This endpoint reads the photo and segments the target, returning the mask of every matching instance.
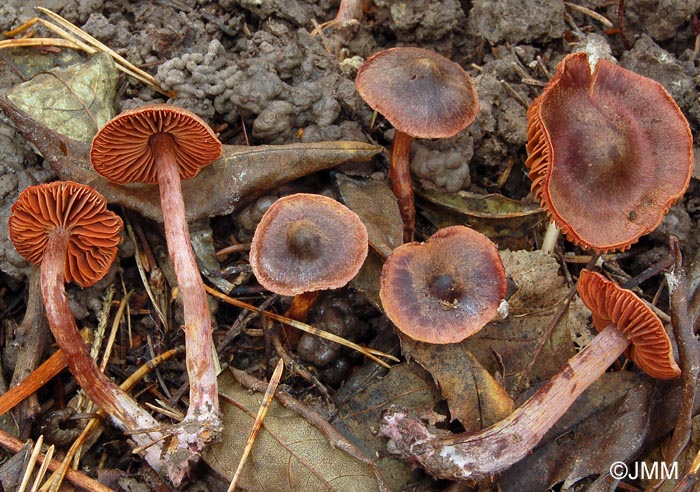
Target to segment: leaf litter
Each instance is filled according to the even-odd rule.
[[[245,487],[250,490],[370,490],[386,486],[398,490],[418,482],[431,489],[421,472],[387,453],[384,439],[375,433],[383,411],[398,403],[412,408],[437,428],[479,430],[509,413],[592,337],[587,309],[575,297],[547,340],[543,338],[549,324],[571,288],[556,259],[537,252],[505,250],[534,247],[533,235],[544,220],[542,211],[526,199],[512,199],[500,194],[461,192],[452,195],[421,182],[416,184],[424,227],[440,227],[460,222],[482,230],[504,248],[501,255],[514,290],[508,299],[509,317],[490,323],[482,332],[460,344],[443,349],[402,341],[403,352],[413,362],[394,366],[386,376],[357,381],[350,374],[344,386],[358,385],[352,396],[333,402],[313,402],[325,415],[312,417],[310,411],[292,412],[274,406],[265,424],[264,437],[245,473]],[[673,428],[681,397],[674,384],[658,384],[617,366],[615,371],[606,374],[581,397],[529,457],[502,474],[497,485],[503,490],[545,490],[558,484],[559,490],[609,490],[619,483],[607,474],[613,461],[662,460],[657,445]],[[112,62],[97,54],[88,61],[36,77],[29,85],[16,88],[8,98],[0,98],[0,108],[39,150],[58,177],[93,184],[113,203],[137,211],[146,219],[160,220],[157,192],[149,186],[118,189],[91,173],[87,145],[94,130],[109,118],[116,79]],[[264,194],[322,170],[336,168],[347,162],[367,161],[380,152],[381,147],[359,142],[351,146],[319,143],[275,145],[226,146],[224,157],[211,169],[184,186],[191,218],[225,216]],[[370,316],[381,317],[377,288],[383,258],[398,244],[401,226],[385,181],[347,176],[340,171],[332,179],[341,199],[365,220],[375,251],[353,284],[374,308]],[[226,370],[220,375],[224,400],[237,402],[225,406],[227,425],[220,452],[207,457],[211,466],[224,476],[231,476],[235,461],[231,456],[239,452],[261,395],[241,389]],[[327,443],[338,443],[309,423],[317,418],[330,420],[362,453],[340,454]],[[697,418],[680,467],[691,466],[698,448]],[[25,78],[35,70],[30,65],[39,57],[12,57]],[[499,118],[497,110],[477,123],[478,131],[489,128],[489,118]],[[512,54],[500,53],[501,60],[524,56],[518,45]],[[255,328],[243,337],[255,348]],[[478,89],[489,83],[486,74],[478,84]],[[272,467],[277,463],[287,464],[276,473]],[[533,354],[541,344],[544,349],[533,359]],[[52,61],[41,72],[60,63]],[[661,490],[671,490],[672,484],[664,484]],[[697,307],[697,292],[690,291]]]

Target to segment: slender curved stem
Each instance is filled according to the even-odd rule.
[[[206,443],[215,438],[221,428],[221,418],[219,410],[217,377],[213,354],[213,346],[211,320],[206,292],[191,246],[180,179],[175,160],[175,151],[171,135],[163,133],[152,136],[150,144],[154,154],[159,184],[165,231],[169,254],[172,260],[183,304],[186,353],[186,363],[190,384],[190,402],[185,421],[197,420],[205,427],[200,434],[207,433],[215,433],[204,439]]]
[[[507,418],[481,432],[439,436],[429,431],[421,422],[402,411],[386,416],[381,426],[381,433],[390,438],[389,450],[423,466],[429,474],[439,478],[462,479],[485,476],[503,471],[529,454],[546,433],[561,417],[571,405],[624,351],[630,342],[614,325],[610,325],[598,334],[590,344],[575,356],[549,381]]]
[[[415,230],[415,208],[413,188],[410,172],[410,150],[413,137],[396,129],[392,145],[391,158],[389,170],[389,177],[392,184],[392,188],[397,200],[404,227],[403,232],[404,242],[412,242]]]
[[[64,267],[70,233],[67,229],[57,228],[49,236],[41,266],[41,284],[47,318],[50,328],[59,347],[65,356],[70,370],[87,396],[98,406],[105,411],[117,426],[123,430],[134,432],[132,438],[138,446],[145,446],[163,437],[159,432],[139,433],[141,429],[159,428],[160,423],[141,407],[126,393],[100,371],[91,357],[81,336],[66,297],[64,281]],[[161,463],[160,456],[161,446],[155,444],[144,452],[145,459],[158,471]]]

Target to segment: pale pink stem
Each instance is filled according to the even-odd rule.
[[[41,287],[48,322],[57,344],[64,354],[70,370],[89,399],[107,413],[117,427],[130,433],[130,437],[139,447],[148,445],[160,439],[163,435],[158,432],[141,432],[141,430],[156,428],[162,425],[142,408],[126,393],[100,371],[91,357],[81,336],[67,300],[65,292],[65,273],[64,268],[70,231],[58,227],[49,235],[41,266]],[[160,457],[163,443],[157,443],[143,452],[145,458],[158,472],[162,465]]]
[[[389,450],[421,465],[432,475],[438,478],[461,479],[476,478],[500,472],[527,456],[547,432],[561,417],[578,397],[624,352],[630,342],[615,326],[610,325],[598,334],[588,346],[575,356],[549,381],[507,418],[480,432],[443,436],[439,436],[429,431],[423,423],[402,411],[386,416],[381,426],[381,432],[389,438]]]
[[[212,349],[213,345],[211,320],[206,293],[191,245],[179,175],[175,158],[175,149],[171,135],[159,133],[151,137],[150,144],[154,155],[159,185],[166,239],[170,256],[172,260],[183,305],[186,354],[186,364],[190,385],[189,407],[184,421],[198,421],[203,427],[198,433],[206,442],[216,437],[221,428],[221,416],[219,410],[217,378]]]

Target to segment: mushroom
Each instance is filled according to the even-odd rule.
[[[114,260],[120,240],[121,219],[106,208],[106,200],[95,190],[89,186],[71,182],[54,182],[25,188],[13,206],[9,222],[10,237],[20,255],[31,262],[40,265],[42,293],[48,322],[57,344],[64,354],[70,370],[88,397],[108,414],[117,427],[128,432],[139,447],[145,447],[143,453],[150,464],[159,472],[161,445],[148,446],[161,439],[160,433],[143,430],[157,428],[161,424],[144,410],[127,394],[101,372],[91,357],[78,329],[67,300],[64,283],[73,281],[82,287],[91,286],[105,275]]]
[[[440,436],[431,432],[419,421],[402,411],[385,416],[380,431],[389,437],[389,450],[421,464],[434,477],[458,479],[474,478],[500,472],[525,457],[584,390],[606,371],[608,367],[624,353],[650,376],[661,379],[677,378],[681,373],[674,359],[671,343],[660,320],[647,305],[632,292],[621,288],[598,273],[582,270],[578,284],[578,293],[585,304],[592,311],[594,324],[600,332],[591,343],[569,361],[555,376],[542,386],[520,407],[504,420],[480,432]]]
[[[320,290],[340,288],[349,282],[359,271],[368,253],[368,236],[365,226],[357,215],[339,202],[321,195],[299,193],[280,198],[266,211],[256,228],[251,245],[249,259],[255,277],[264,288],[281,295],[292,296]]]
[[[462,131],[475,120],[479,107],[477,94],[470,77],[458,64],[430,50],[412,47],[398,47],[381,51],[369,57],[359,69],[355,81],[358,92],[368,105],[381,114],[395,127],[395,133],[392,145],[389,175],[399,206],[404,224],[404,242],[412,241],[415,228],[415,209],[409,162],[410,149],[413,138],[449,138]]]
[[[399,330],[414,340],[440,344],[460,342],[479,330],[496,316],[500,304],[506,293],[506,280],[503,266],[495,246],[485,235],[463,226],[452,226],[439,230],[423,243],[407,243],[395,249],[385,262],[381,276],[380,298],[386,314]]]
[[[583,247],[603,252],[627,249],[642,236],[656,228],[671,205],[681,197],[688,186],[693,167],[692,137],[688,123],[677,105],[661,84],[602,59],[591,69],[586,53],[573,53],[564,58],[543,92],[528,108],[528,157],[526,163],[532,183],[532,190],[554,222],[570,241]]]
[[[121,184],[136,182],[145,183],[158,183],[160,193],[166,239],[183,304],[187,370],[190,384],[189,406],[181,429],[191,429],[193,434],[181,438],[181,444],[196,456],[208,441],[215,440],[221,429],[221,417],[219,409],[216,368],[213,356],[212,325],[206,293],[191,245],[180,181],[196,176],[200,169],[216,160],[221,154],[222,146],[206,123],[189,111],[168,104],[157,104],[126,111],[109,121],[94,137],[91,149],[91,162],[98,173],[111,181]],[[198,424],[194,426],[185,425],[191,422]]]

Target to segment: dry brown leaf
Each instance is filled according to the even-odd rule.
[[[402,348],[434,377],[441,391],[443,398],[447,400],[452,420],[458,419],[467,431],[477,431],[489,426],[508,416],[514,409],[514,402],[502,386],[479,362],[465,347],[463,343],[456,344],[436,345],[411,341],[406,337],[402,337]]]
[[[188,220],[230,213],[235,209],[263,194],[295,179],[349,162],[365,162],[381,151],[382,147],[361,142],[338,141],[282,145],[242,146],[224,145],[222,157],[202,170],[196,177],[182,183],[183,194],[187,207]],[[77,141],[59,133],[20,109],[7,98],[0,96],[0,108],[29,141],[33,143],[60,178],[92,186],[105,196],[109,202],[132,209],[153,220],[162,221],[159,191],[157,186],[140,184],[120,185],[110,182],[96,173],[91,166],[89,157],[90,143]]]
[[[362,293],[371,304],[380,311],[383,310],[379,294],[380,277],[383,265],[383,258],[375,251],[371,249],[359,273],[349,284],[350,287]]]
[[[518,290],[509,298],[509,315],[506,320],[493,322],[465,341],[465,345],[492,374],[500,373],[504,376],[506,389],[512,394],[522,378],[530,384],[545,380],[558,371],[575,352],[571,333],[587,333],[589,312],[578,298],[571,303],[567,312],[559,322],[529,374],[524,373],[531,361],[536,348],[558,308],[565,298],[570,288],[559,274],[559,265],[554,258],[539,251],[502,251],[501,255],[507,276],[516,284]]]
[[[332,448],[322,433],[306,421],[303,417],[273,401],[239,481],[239,486],[248,492],[265,491],[286,492],[319,492],[324,491],[369,492],[379,490],[373,467],[354,458],[340,449]],[[229,479],[233,476],[245,445],[245,441],[263,397],[262,393],[252,393],[238,384],[228,371],[219,376],[219,389],[224,417],[224,430],[221,442],[211,446],[206,453],[204,459],[216,472]]]
[[[359,216],[366,227],[368,232],[370,245],[384,257],[388,256],[393,250],[403,242],[403,225],[396,199],[391,189],[385,181],[354,179],[337,173],[336,180],[341,197],[344,203]]]
[[[562,490],[568,490],[587,477],[598,478],[584,490],[613,490],[616,483],[608,474],[611,465],[617,461],[629,461],[639,453],[649,427],[649,407],[653,389],[653,384],[650,379],[630,372],[605,373],[584,393],[530,455],[501,474],[499,485],[504,492],[517,492],[525,490],[547,490],[555,484],[563,483]]]
[[[456,225],[465,225],[477,230],[504,247],[515,249],[530,249],[532,245],[532,230],[537,227],[546,220],[546,216],[539,204],[529,199],[522,201],[516,201],[499,194],[479,194],[462,191],[455,193],[444,192],[431,186],[425,186],[421,180],[414,180],[415,194],[422,199],[421,214],[437,227],[441,228]]]
[[[395,490],[402,490],[409,484],[417,480],[420,475],[411,465],[386,451],[386,439],[377,435],[377,431],[382,413],[392,405],[406,406],[423,409],[424,413],[429,413],[439,399],[438,395],[429,375],[416,364],[409,363],[393,366],[386,376],[375,379],[350,397],[338,404],[338,414],[331,424],[363,451],[367,456],[378,456],[376,463],[385,481]],[[346,386],[353,386],[354,382],[352,378],[346,382]]]

